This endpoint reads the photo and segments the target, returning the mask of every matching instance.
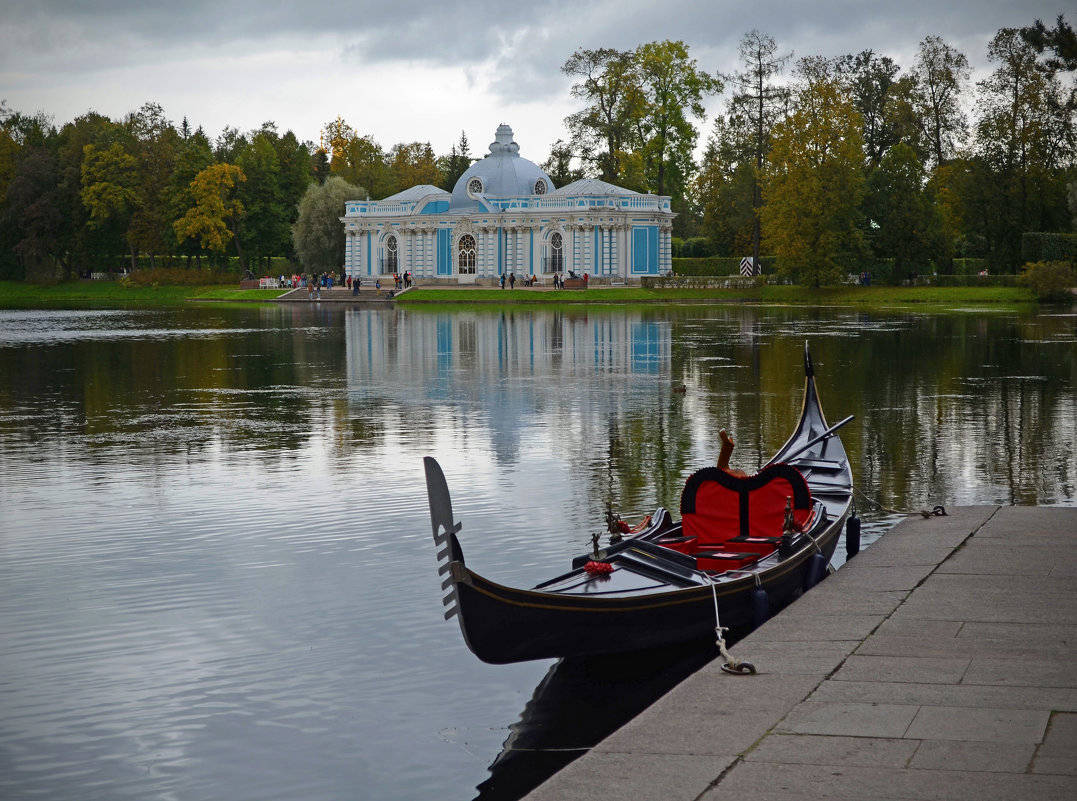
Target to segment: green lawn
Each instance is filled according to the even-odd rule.
[[[621,288],[555,291],[464,289],[415,289],[398,298],[401,304],[426,303],[481,303],[548,304],[557,303],[746,302],[766,304],[833,305],[974,304],[1014,304],[1029,303],[1034,300],[1032,293],[1025,288],[1001,287],[841,287],[812,289],[796,286],[769,285],[747,289],[659,289]]]
[[[418,288],[397,297],[401,305],[424,304],[562,304],[709,303],[714,302],[775,304],[881,306],[920,304],[941,305],[1022,304],[1034,302],[1033,294],[1025,288],[1005,287],[836,287],[813,289],[796,286],[771,285],[744,289],[668,289],[612,288],[558,291]],[[271,302],[283,293],[278,290],[241,290],[225,286],[165,286],[147,287],[108,281],[74,281],[48,286],[0,280],[0,308],[156,307],[181,305],[193,301],[240,302]]]
[[[74,281],[51,285],[38,285],[20,282],[0,281],[0,308],[160,307],[182,305],[192,300],[235,301],[271,301],[283,293],[278,290],[241,290],[224,286],[135,286],[113,281]]]

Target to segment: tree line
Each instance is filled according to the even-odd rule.
[[[1077,112],[1077,37],[1061,15],[1053,24],[1001,29],[987,46],[990,75],[973,85],[968,58],[937,36],[926,36],[908,70],[871,50],[829,59],[783,53],[771,36],[753,29],[740,40],[738,69],[724,75],[703,70],[682,41],[651,42],[627,51],[578,49],[561,66],[582,109],[565,119],[567,136],[553,145],[543,167],[558,186],[586,176],[673,198],[675,235],[701,254],[770,256],[786,276],[805,283],[829,283],[877,258],[893,259],[897,270],[947,269],[952,257],[982,258],[995,270],[1014,271],[1022,262],[1022,237],[1029,232],[1072,234],[1077,216],[1077,172],[1074,159]],[[18,278],[164,264],[206,267],[237,262],[242,270],[267,271],[270,257],[297,259],[308,270],[334,269],[343,262],[342,199],[383,198],[420,183],[450,189],[475,159],[465,133],[447,154],[436,155],[428,142],[400,143],[387,150],[340,118],[325,124],[320,142],[303,141],[271,122],[246,133],[227,127],[214,142],[185,118],[176,126],[154,102],[116,121],[92,111],[58,127],[46,115],[15,112],[0,100],[0,278]],[[724,97],[699,159],[695,158],[708,97]]]

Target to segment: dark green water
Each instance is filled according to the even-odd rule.
[[[446,470],[470,566],[504,583],[530,585],[563,568],[601,530],[606,501],[630,521],[662,505],[676,509],[685,476],[716,458],[718,427],[735,432],[735,464],[751,471],[783,443],[800,408],[803,342],[811,344],[824,408],[831,421],[857,415],[842,432],[858,484],[868,541],[908,512],[940,504],[1077,504],[1077,314],[960,310],[937,313],[734,307],[461,312],[327,310],[297,308],[0,313],[0,796],[94,799],[471,798],[507,739],[529,741],[520,713],[547,722],[557,710],[529,703],[537,688],[599,699],[616,669],[543,679],[551,663],[496,667],[481,664],[465,649],[456,624],[443,621],[420,457],[434,454]],[[511,797],[505,780],[484,784],[485,797]],[[637,666],[632,686],[652,686],[647,668]],[[584,727],[572,726],[571,746],[585,744]]]

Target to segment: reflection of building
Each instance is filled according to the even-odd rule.
[[[550,312],[465,312],[441,313],[355,309],[346,316],[347,382],[350,398],[363,403],[374,397],[413,411],[445,405],[480,414],[497,451],[503,455],[515,453],[521,427],[548,424],[552,417],[569,418],[574,426],[603,428],[608,418],[624,407],[627,394],[651,391],[664,398],[670,389],[671,323],[632,313],[575,315]]]
[[[574,272],[613,280],[663,274],[671,269],[671,198],[641,194],[590,178],[557,189],[539,165],[521,157],[510,126],[500,125],[487,156],[473,164],[457,182],[451,193],[429,185],[416,186],[383,200],[347,202],[343,222],[347,236],[345,268],[348,274],[371,277],[409,271],[417,278],[442,278],[468,283],[513,272],[518,278]]]

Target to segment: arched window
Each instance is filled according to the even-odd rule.
[[[386,238],[386,258],[383,273],[394,273],[398,272],[398,244],[395,236],[391,235]]]
[[[563,272],[564,268],[563,245],[563,238],[561,232],[554,232],[550,238],[549,245],[550,251],[545,272]]]
[[[464,234],[460,239],[458,245],[458,270],[459,274],[466,274],[473,275],[476,271],[476,239],[470,234]]]

